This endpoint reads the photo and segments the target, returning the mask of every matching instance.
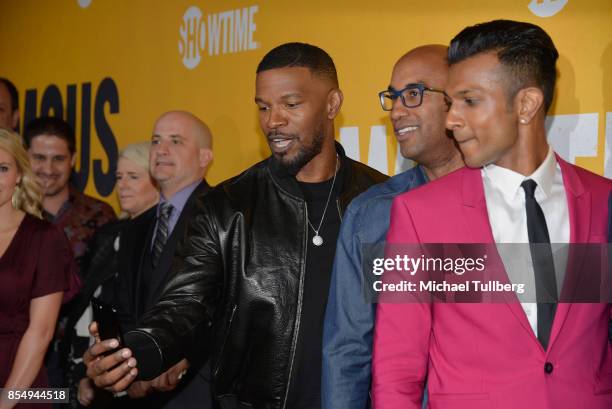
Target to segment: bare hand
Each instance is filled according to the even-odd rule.
[[[82,378],[79,383],[77,395],[77,399],[82,406],[89,406],[92,402],[94,398],[95,392],[93,384],[90,378]]]
[[[163,373],[156,378],[151,381],[153,388],[158,391],[167,392],[173,390],[179,383],[181,379],[186,372],[190,365],[186,359],[183,359]]]
[[[87,376],[92,379],[95,385],[115,393],[123,391],[133,382],[138,372],[136,359],[132,357],[132,352],[127,348],[123,348],[118,351],[106,356],[104,354],[118,347],[118,340],[112,339],[100,341],[96,322],[92,322],[89,327],[90,334],[94,337],[96,341],[85,353],[83,357],[83,361],[87,367]]]

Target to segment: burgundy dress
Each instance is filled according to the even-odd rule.
[[[0,387],[4,386],[10,374],[20,341],[29,324],[29,309],[31,299],[67,289],[69,275],[73,267],[72,254],[67,238],[59,229],[48,222],[26,215],[5,252],[0,259]],[[31,387],[47,387],[46,372],[43,365]],[[41,409],[51,406],[39,403],[32,406]],[[18,405],[20,409],[27,405]]]

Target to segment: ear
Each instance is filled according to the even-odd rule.
[[[543,112],[544,96],[542,90],[535,87],[529,87],[520,90],[516,95],[515,102],[517,105],[518,120],[521,125],[529,124],[533,119],[542,110]]]
[[[327,102],[327,109],[328,119],[333,120],[338,114],[342,105],[343,101],[343,94],[341,90],[337,89],[333,89],[333,90],[329,92]]]
[[[72,154],[71,155],[71,160],[70,158],[71,168],[75,168],[74,167],[76,163],[76,152]]]
[[[205,168],[209,166],[213,159],[213,154],[212,150],[204,148],[200,148],[199,151],[199,157],[200,167]]]

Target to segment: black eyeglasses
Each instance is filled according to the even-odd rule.
[[[403,105],[408,108],[416,108],[422,104],[424,91],[436,92],[441,93],[446,97],[445,91],[427,87],[421,83],[412,83],[414,84],[409,84],[404,88],[397,91],[390,87],[386,90],[379,93],[379,97],[381,106],[384,111],[391,111],[394,103],[397,98],[400,97]]]

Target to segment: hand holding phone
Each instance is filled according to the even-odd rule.
[[[92,298],[91,302],[94,320],[97,322],[99,336],[101,340],[104,340],[113,338],[118,340],[119,346],[114,350],[109,352],[110,354],[123,346],[123,341],[122,332],[117,317],[117,312],[115,308],[97,298]]]

